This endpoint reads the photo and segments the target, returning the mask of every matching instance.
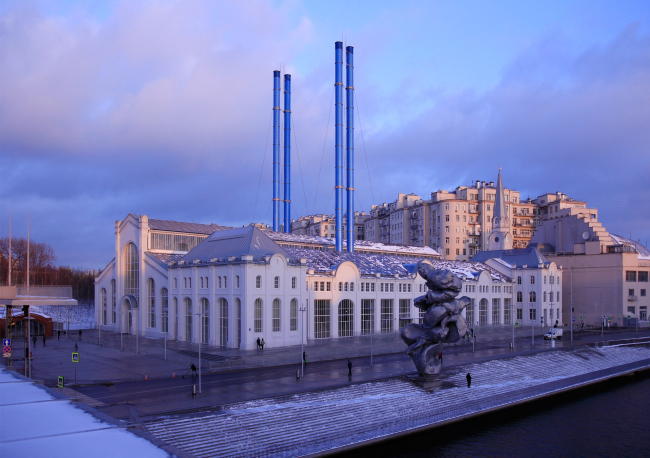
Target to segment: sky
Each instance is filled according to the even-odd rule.
[[[650,238],[650,2],[640,1],[343,1],[270,1],[162,0],[68,1],[6,0],[0,3],[0,237],[7,237],[12,213],[12,236],[26,237],[28,215],[31,239],[52,244],[59,265],[101,269],[115,256],[114,223],[132,213],[152,218],[240,226],[253,222],[271,224],[273,70],[292,74],[292,219],[309,214],[334,212],[334,42],[340,40],[355,49],[355,166],[356,210],[370,211],[371,205],[394,201],[399,193],[414,193],[428,199],[433,191],[495,180],[500,166],[505,187],[518,190],[523,198],[560,191],[599,210],[599,219],[609,231],[647,243]]]

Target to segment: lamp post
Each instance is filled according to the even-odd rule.
[[[305,359],[303,355],[304,355],[303,337],[304,329],[304,312],[306,312],[306,307],[302,307],[298,309],[301,313],[301,322],[300,320],[301,328],[300,334],[301,336],[301,378],[304,378],[304,363]]]
[[[168,331],[165,331],[163,332],[164,336],[164,360],[166,360],[166,343]]]
[[[514,315],[514,304],[515,303],[511,302],[511,313],[512,333],[512,343],[511,347],[514,351],[515,330],[514,322],[515,324]]]
[[[571,312],[571,320],[570,324],[571,328],[571,342],[573,342],[573,319],[574,321],[573,314],[573,303],[572,284],[573,286],[572,277],[572,269],[571,272],[571,287],[570,292],[571,300],[570,304]]]

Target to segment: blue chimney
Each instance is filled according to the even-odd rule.
[[[280,158],[280,107],[280,71],[274,71],[273,102],[273,231],[279,232],[280,204]]]
[[[354,85],[353,74],[354,70],[353,59],[353,47],[349,45],[346,49],[346,103],[346,141],[347,186],[347,252],[354,252],[355,231],[354,196]]]
[[[291,178],[290,174],[291,154],[291,75],[285,73],[284,78],[284,233],[291,233],[291,211],[290,207],[291,203],[290,190]]]
[[[343,145],[343,124],[343,108],[342,97],[343,85],[342,80],[343,50],[343,43],[338,40],[335,44],[335,204],[336,252],[342,251],[343,237],[342,221],[343,217],[343,211],[342,207],[343,201],[343,159],[342,155]]]

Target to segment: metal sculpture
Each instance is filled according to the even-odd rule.
[[[425,312],[420,324],[411,323],[401,329],[401,337],[408,346],[407,354],[412,358],[418,372],[423,376],[438,375],[442,367],[439,356],[442,351],[443,343],[454,343],[464,337],[467,331],[467,324],[460,312],[471,303],[470,297],[464,296],[456,299],[462,288],[462,283],[459,277],[448,270],[437,270],[427,263],[419,262],[415,271],[424,279],[429,290],[425,295],[416,298],[414,305]]]

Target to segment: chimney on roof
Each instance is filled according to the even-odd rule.
[[[279,227],[280,199],[279,195],[280,191],[280,131],[280,71],[277,70],[273,72],[274,77],[273,94],[273,203],[273,231],[279,231]]]
[[[353,74],[354,70],[353,61],[353,46],[346,46],[346,141],[347,153],[346,157],[347,165],[347,187],[346,191],[347,197],[347,252],[354,252],[355,229],[354,194],[354,87]]]
[[[291,159],[291,78],[291,74],[285,74],[284,77],[284,233],[291,233],[291,212],[290,208],[291,202],[291,195],[290,191],[291,179],[290,169]]]
[[[337,253],[342,251],[343,233],[342,223],[343,213],[342,206],[343,202],[343,158],[342,154],[343,144],[343,131],[343,110],[342,93],[343,85],[342,80],[343,44],[340,40],[335,43],[335,220],[335,245]]]

